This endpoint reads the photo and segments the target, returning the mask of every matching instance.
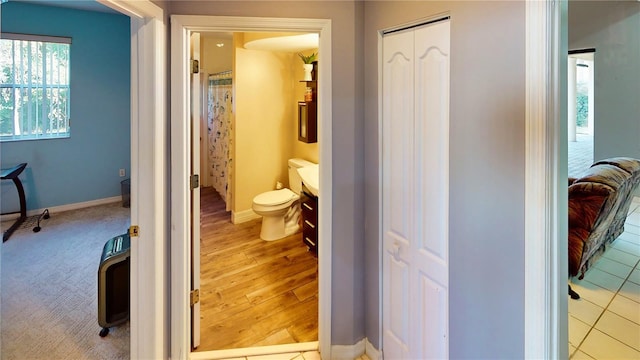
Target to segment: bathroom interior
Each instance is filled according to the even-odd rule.
[[[205,351],[317,341],[318,323],[317,208],[318,203],[319,145],[317,135],[317,77],[320,60],[317,34],[289,33],[242,33],[202,32],[200,36],[200,68],[202,87],[202,101],[200,174],[201,180],[200,249],[200,344],[195,351]],[[303,69],[303,58],[316,54],[315,58],[310,71]]]

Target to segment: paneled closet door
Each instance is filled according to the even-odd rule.
[[[385,35],[383,41],[382,179],[383,269],[383,350],[385,359],[448,358],[448,264],[449,140],[449,20],[443,21]]]

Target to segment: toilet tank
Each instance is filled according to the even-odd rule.
[[[296,169],[301,168],[307,166],[315,165],[315,164],[306,160],[298,158],[288,159],[288,168],[289,186],[290,190],[297,194],[300,194],[302,189],[302,181]]]

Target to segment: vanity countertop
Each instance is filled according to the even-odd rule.
[[[307,166],[297,169],[298,172],[305,186],[311,191],[313,195],[318,196],[319,194],[319,165],[314,165],[312,166]]]

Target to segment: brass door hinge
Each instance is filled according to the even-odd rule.
[[[199,175],[195,174],[190,176],[190,183],[191,189],[195,189],[199,187]]]
[[[191,61],[190,59],[191,65],[191,72],[192,74],[196,74],[199,73],[199,61],[194,59],[192,59]]]
[[[195,304],[199,302],[199,289],[195,289],[190,292],[190,306],[194,306]]]
[[[139,226],[135,225],[131,225],[129,229],[129,236],[132,237],[138,237],[139,233]]]

